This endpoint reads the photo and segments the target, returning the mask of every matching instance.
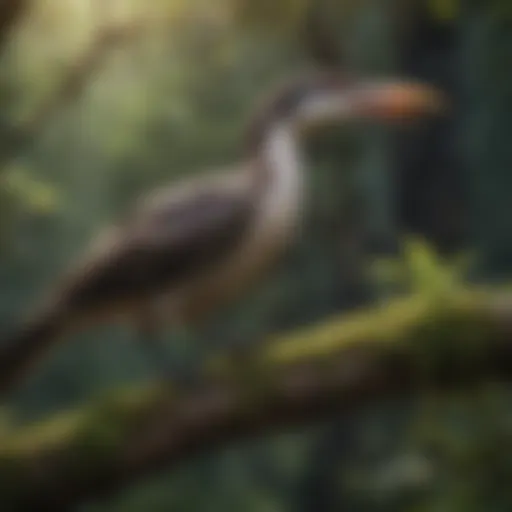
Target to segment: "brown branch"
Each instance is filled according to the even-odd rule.
[[[363,312],[348,320],[331,322],[310,331],[267,345],[245,367],[238,362],[224,368],[224,372],[201,391],[180,395],[159,387],[144,390],[120,392],[89,407],[3,437],[0,443],[0,494],[3,504],[12,512],[37,509],[66,510],[80,503],[104,496],[165,468],[173,468],[194,456],[231,442],[289,426],[309,423],[393,394],[405,394],[430,384],[441,387],[467,385],[485,377],[508,379],[512,376],[512,298],[464,294],[433,308],[428,301],[415,298],[391,304],[376,311]]]
[[[2,136],[3,140],[0,149],[0,170],[10,160],[18,155],[30,146],[52,118],[59,112],[80,96],[89,83],[91,79],[101,66],[108,52],[116,46],[135,37],[143,31],[144,27],[140,24],[130,24],[132,25],[110,27],[100,30],[95,40],[86,51],[69,69],[60,84],[50,96],[45,99],[42,103],[21,126],[15,126],[5,130]]]
[[[3,51],[8,41],[13,28],[18,24],[23,17],[29,5],[29,0],[0,0],[0,53]]]

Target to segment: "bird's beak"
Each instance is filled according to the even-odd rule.
[[[359,116],[365,118],[380,119],[388,121],[413,119],[430,115],[444,115],[448,109],[448,100],[442,92],[430,86],[416,83],[392,82],[390,83],[364,86],[355,93],[354,102],[354,109]]]

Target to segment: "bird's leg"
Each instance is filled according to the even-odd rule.
[[[151,364],[158,370],[158,373],[164,381],[172,383],[176,385],[180,388],[194,388],[198,387],[200,380],[199,372],[194,368],[192,364],[184,360],[188,358],[177,357],[166,349],[165,341],[156,329],[145,326],[140,330],[142,341]]]
[[[160,376],[166,381],[172,383],[181,389],[189,390],[198,388],[203,382],[200,365],[196,364],[196,356],[190,346],[190,333],[185,329],[174,329],[173,349],[169,351],[162,333],[165,322],[161,319],[165,318],[162,305],[156,301],[140,311],[139,322],[139,334],[150,362],[157,369]]]
[[[170,355],[166,349],[165,343],[162,337],[161,330],[161,326],[151,308],[147,308],[141,316],[138,325],[138,333],[141,344],[148,359],[150,364],[157,370],[158,374],[166,380],[172,379],[175,372],[175,363],[171,360]]]
[[[221,379],[223,374],[232,382],[236,383],[237,388],[243,397],[243,402],[247,404],[253,404],[267,399],[268,393],[272,386],[274,381],[274,375],[265,360],[263,356],[265,349],[265,342],[260,333],[243,334],[239,331],[235,336],[231,337],[224,353],[225,369],[221,374]]]
[[[228,376],[234,377],[238,380],[243,380],[253,374],[257,365],[258,346],[260,346],[259,339],[255,336],[242,333],[248,329],[231,326],[231,328],[225,329],[211,328],[200,337],[204,340],[202,348],[202,358],[201,365],[206,375],[221,378]]]
[[[206,384],[204,371],[202,354],[198,354],[196,348],[193,343],[193,333],[185,328],[181,328],[176,334],[180,339],[181,346],[179,364],[175,371],[174,381],[181,387],[191,391],[201,390]]]

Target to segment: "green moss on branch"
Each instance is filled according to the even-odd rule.
[[[451,295],[441,302],[415,296],[341,319],[336,318],[304,331],[283,336],[262,345],[258,351],[244,363],[252,373],[249,379],[240,368],[240,361],[226,360],[221,372],[205,380],[205,388],[193,394],[174,392],[168,387],[157,384],[143,388],[119,390],[80,409],[3,436],[0,442],[0,494],[8,509],[14,511],[44,506],[60,510],[122,487],[133,480],[178,463],[193,455],[238,438],[256,435],[272,429],[313,421],[346,408],[429,384],[442,386],[469,382],[490,374],[504,379],[512,375],[512,304],[507,297],[467,291]]]

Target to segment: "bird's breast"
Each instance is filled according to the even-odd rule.
[[[303,192],[302,160],[293,135],[286,126],[278,126],[270,136],[264,150],[264,156],[257,171],[263,171],[266,181],[261,188],[248,199],[254,201],[254,216],[245,233],[223,260],[182,290],[178,297],[178,316],[182,322],[193,322],[205,314],[213,312],[235,298],[262,277],[296,235],[296,231],[300,221]]]
[[[272,266],[296,236],[301,215],[300,209],[301,195],[298,184],[291,189],[287,189],[285,194],[279,195],[276,189],[261,198],[258,206],[255,211],[253,220],[249,225],[245,234],[222,261],[173,296],[173,303],[177,309],[176,313],[181,323],[193,323],[227,305],[246,291],[267,273]]]

